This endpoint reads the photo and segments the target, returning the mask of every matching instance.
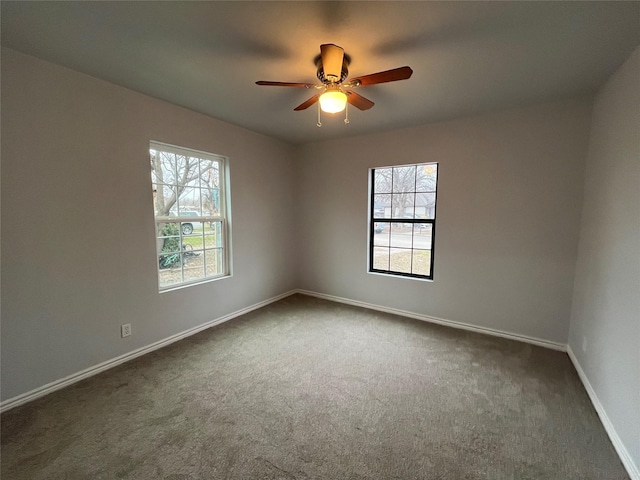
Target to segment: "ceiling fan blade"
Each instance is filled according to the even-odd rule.
[[[294,111],[300,111],[309,108],[309,107],[317,102],[321,94],[317,94],[307,100],[295,108],[294,107]]]
[[[316,86],[313,84],[301,83],[287,82],[283,82],[261,81],[257,81],[256,83],[257,85],[266,86],[279,86],[294,87],[309,88],[313,88]]]
[[[407,66],[397,68],[355,78],[350,80],[345,86],[364,86],[390,82],[402,80],[405,80],[411,77],[413,70]]]
[[[333,44],[322,44],[320,47],[321,51],[322,65],[325,79],[332,83],[340,81],[341,77],[344,55],[344,50],[343,48]]]
[[[372,101],[352,91],[347,91],[347,101],[352,105],[361,110],[367,110],[371,108],[375,105]]]

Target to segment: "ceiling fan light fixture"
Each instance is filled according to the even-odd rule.
[[[342,112],[346,107],[347,99],[347,95],[343,92],[339,90],[328,90],[319,97],[320,108],[323,112],[332,114]]]

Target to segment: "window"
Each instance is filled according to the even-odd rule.
[[[159,291],[229,275],[229,239],[226,163],[226,159],[220,156],[159,143],[150,142],[150,153],[156,236]]]
[[[371,199],[370,197],[369,271],[380,273],[426,279],[433,279],[435,225],[436,215],[437,163],[425,163],[427,164],[408,165],[371,169],[370,185]]]

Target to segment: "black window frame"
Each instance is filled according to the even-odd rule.
[[[435,252],[436,223],[437,215],[437,197],[440,166],[438,162],[424,162],[422,163],[395,165],[371,168],[370,172],[369,227],[369,273],[373,273],[432,281],[434,276]],[[391,217],[379,217],[375,216],[375,174],[376,170],[417,166],[421,165],[436,165],[436,182],[434,191],[425,193],[434,193],[435,197],[433,219],[419,218],[401,218],[403,219],[393,218],[393,212],[391,212]],[[386,223],[390,226],[394,223],[410,224],[414,225],[431,225],[431,245],[430,254],[429,275],[393,271],[389,269],[380,269],[374,268],[374,247],[375,223]],[[415,194],[424,192],[416,192],[416,187],[413,192],[406,192]],[[409,250],[413,253],[413,237],[412,240],[412,246]],[[411,257],[413,263],[413,254]]]

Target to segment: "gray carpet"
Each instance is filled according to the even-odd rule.
[[[566,354],[515,342],[296,295],[2,414],[1,437],[1,479],[391,479],[622,479],[628,478]]]

